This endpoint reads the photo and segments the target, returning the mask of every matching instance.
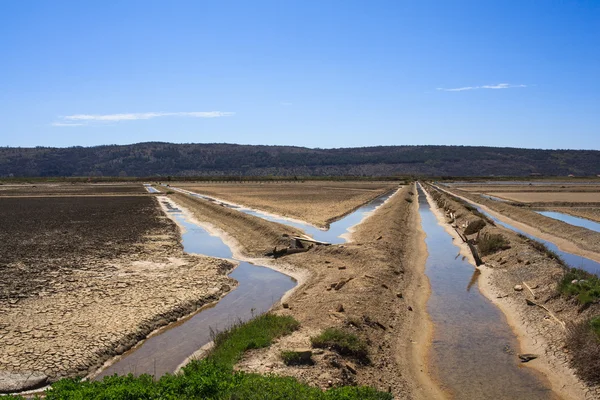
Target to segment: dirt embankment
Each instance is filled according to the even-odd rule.
[[[195,185],[187,184],[174,186],[241,205],[308,222],[317,226],[324,226],[354,210],[369,201],[397,187],[397,184],[391,184],[387,182],[379,183],[347,182],[338,183],[334,182],[324,182],[320,184],[304,183],[230,184]]]
[[[345,384],[371,385],[381,390],[389,390],[399,398],[435,398],[436,390],[426,378],[417,376],[421,370],[415,367],[414,347],[428,342],[428,333],[414,322],[425,313],[423,294],[427,293],[423,277],[424,260],[417,261],[422,244],[416,201],[407,202],[405,198],[414,198],[414,186],[409,186],[399,192],[356,228],[351,242],[343,245],[319,246],[305,252],[270,261],[271,265],[284,271],[308,270],[310,276],[285,301],[285,307],[277,306],[274,312],[293,315],[301,324],[300,330],[282,339],[267,349],[250,351],[239,364],[238,368],[249,371],[293,376],[323,388]],[[243,254],[255,254],[278,243],[282,231],[279,225],[264,221],[269,227],[257,232],[255,218],[234,210],[225,209],[206,201],[187,198],[183,195],[177,195],[174,201],[183,202],[200,220],[206,220],[229,234],[239,245]],[[280,356],[282,350],[310,347],[310,338],[328,327],[338,327],[354,332],[368,344],[370,363],[364,364],[329,350],[315,350],[313,354],[314,366],[285,366]],[[237,227],[230,224],[231,220],[237,221]]]
[[[570,356],[565,345],[567,331],[546,311],[540,307],[527,305],[526,298],[543,305],[568,326],[570,322],[582,321],[600,312],[600,304],[595,304],[588,308],[581,308],[575,299],[568,299],[558,294],[557,286],[564,273],[564,267],[533,246],[530,241],[503,227],[487,224],[479,234],[501,234],[508,240],[510,248],[482,258],[486,265],[479,267],[482,273],[479,279],[479,286],[483,294],[493,302],[503,311],[518,337],[523,351],[540,355],[538,359],[527,364],[543,373],[548,377],[554,391],[567,399],[596,399],[600,394],[600,387],[590,387],[576,377],[573,370],[568,367]],[[465,226],[470,222],[480,219],[460,203],[446,194],[426,186],[430,193],[438,193],[438,206],[446,212],[447,223],[452,222],[448,213],[453,212],[456,218],[453,224],[462,232]],[[535,298],[524,285],[523,281],[532,288]],[[514,290],[515,285],[522,285],[523,291]]]
[[[13,391],[65,377],[82,376],[97,369],[106,361],[130,348],[154,330],[194,311],[204,304],[218,299],[236,283],[225,275],[234,265],[224,260],[184,254],[176,225],[162,213],[154,197],[79,197],[71,198],[0,199],[3,226],[2,240],[0,296],[0,391]]]
[[[463,191],[455,191],[455,193],[468,199],[474,202],[485,206],[511,219],[521,222],[549,235],[561,238],[571,243],[582,250],[597,253],[596,258],[600,258],[600,233],[596,232],[580,227],[574,226],[558,220],[541,215],[529,209],[521,207],[517,207],[506,203],[491,200]]]

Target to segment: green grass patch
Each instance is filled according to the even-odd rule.
[[[383,392],[367,387],[344,387],[334,388],[324,391],[301,382],[294,378],[269,375],[252,374],[233,370],[234,365],[246,350],[269,346],[278,337],[291,333],[299,327],[299,323],[291,317],[265,314],[243,324],[239,324],[228,331],[219,333],[214,336],[215,346],[206,359],[192,361],[182,369],[181,373],[174,375],[167,374],[158,379],[145,375],[138,377],[131,375],[106,377],[101,381],[81,381],[77,379],[63,379],[53,384],[51,390],[46,391],[44,395],[46,400],[85,400],[89,399],[106,400],[167,400],[192,399],[223,400],[245,399],[252,400],[285,400],[289,399],[328,400],[392,400],[391,394]],[[7,398],[23,399],[17,396],[8,396]]]
[[[502,250],[509,249],[510,247],[508,240],[504,236],[500,234],[492,234],[486,233],[479,238],[477,245],[480,252],[482,256],[490,255]]]
[[[335,351],[341,355],[354,357],[355,358],[362,363],[367,364],[369,361],[367,347],[366,343],[355,334],[339,328],[327,328],[319,335],[311,338],[311,343],[313,347],[320,348],[329,348]]]
[[[600,278],[593,274],[578,268],[571,268],[566,273],[559,284],[559,291],[564,295],[576,297],[579,302],[583,305],[589,304],[598,301],[600,298]],[[600,321],[596,324],[600,325]]]
[[[281,351],[281,357],[285,365],[312,365],[313,363],[311,356],[311,352],[300,351],[296,351],[291,350],[291,351]]]

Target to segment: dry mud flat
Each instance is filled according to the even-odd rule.
[[[309,273],[297,288],[274,312],[291,315],[302,324],[298,331],[280,340],[269,348],[249,351],[236,368],[248,371],[293,376],[321,388],[352,384],[369,385],[381,390],[390,391],[399,398],[436,398],[439,394],[426,375],[426,368],[418,362],[420,355],[416,353],[428,345],[429,333],[426,324],[418,325],[426,319],[425,303],[427,291],[427,281],[423,274],[424,265],[422,236],[419,232],[420,226],[414,184],[404,188],[356,228],[352,235],[352,241],[343,245],[318,246],[305,253],[296,254],[273,260],[261,260],[261,264],[294,274],[301,271]],[[180,194],[169,196],[190,210],[197,219],[208,222],[216,229],[224,231],[240,256],[258,256],[278,244],[286,244],[282,234],[292,234],[289,228],[200,199]],[[286,366],[281,359],[281,351],[311,347],[310,338],[331,327],[342,328],[354,332],[367,343],[370,360],[363,362],[330,350],[313,350],[314,365],[309,366]]]
[[[326,226],[334,220],[345,215],[369,201],[393,189],[398,187],[397,183],[381,182],[300,182],[296,183],[266,183],[260,184],[252,183],[230,184],[194,184],[188,183],[171,185],[248,207],[302,220],[318,226]]]
[[[0,273],[3,277],[0,284],[0,391],[12,391],[70,376],[83,376],[97,369],[106,361],[130,348],[155,329],[190,313],[206,303],[217,300],[236,283],[225,276],[234,265],[223,260],[183,254],[176,225],[163,215],[155,199],[150,197],[62,197],[58,198],[0,198],[0,220],[4,223],[0,235]]]
[[[527,353],[534,353],[541,357],[527,364],[542,372],[548,377],[554,391],[567,399],[600,399],[600,387],[587,385],[576,376],[574,371],[569,367],[570,355],[566,346],[567,330],[546,311],[540,307],[528,305],[526,298],[543,305],[562,321],[567,324],[585,320],[600,313],[600,304],[594,304],[586,308],[579,305],[576,300],[558,296],[557,286],[564,273],[564,269],[560,264],[532,246],[530,241],[505,228],[487,224],[479,234],[500,234],[508,239],[510,247],[483,258],[485,265],[480,267],[479,286],[484,294],[502,310],[518,336],[522,346]],[[453,225],[462,227],[479,218],[453,198],[430,187],[426,187],[444,211],[454,213],[456,217]],[[535,294],[535,298],[525,287],[523,282],[530,286]],[[514,290],[515,285],[522,285],[523,291]],[[447,223],[452,220],[448,216]]]
[[[142,195],[147,193],[142,184],[108,184],[58,183],[38,183],[34,184],[0,184],[0,196],[81,196],[108,195],[131,195],[138,194]]]

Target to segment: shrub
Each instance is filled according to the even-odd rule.
[[[281,351],[281,357],[285,365],[312,365],[313,363],[310,350],[306,351]]]
[[[485,220],[479,219],[469,223],[464,232],[465,235],[469,235],[474,234],[478,232],[486,226]]]
[[[576,371],[579,376],[590,384],[595,385],[600,383],[600,315],[573,325],[569,329],[567,337],[567,346],[571,354],[571,365]]]
[[[336,328],[327,328],[319,335],[311,338],[311,343],[313,347],[320,348],[329,348],[344,356],[351,356],[363,363],[368,363],[368,355],[367,346],[365,342],[361,340],[358,336],[350,332]]]
[[[577,268],[571,268],[566,273],[559,284],[559,291],[563,294],[569,296],[575,296],[580,304],[586,305],[594,302],[600,300],[600,278],[593,274]]]
[[[489,255],[497,252],[503,250],[511,248],[510,247],[509,243],[502,234],[492,234],[486,233],[479,238],[477,245],[480,252],[483,256]]]

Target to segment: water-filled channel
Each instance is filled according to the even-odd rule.
[[[596,232],[600,232],[600,223],[583,218],[573,216],[563,213],[551,211],[535,211],[538,213],[545,216],[567,223],[571,225],[577,226],[596,231]]]
[[[422,189],[418,187],[419,210],[426,241],[428,256],[425,269],[431,285],[431,293],[427,306],[434,328],[433,341],[429,356],[430,369],[441,385],[455,399],[555,399],[545,379],[532,369],[522,367],[516,354],[519,350],[517,340],[500,310],[496,307],[479,292],[477,279],[478,271],[458,254],[460,250],[453,242],[452,236],[438,222]]]
[[[465,201],[492,220],[497,224],[502,226],[515,232],[542,243],[549,249],[557,254],[570,266],[580,268],[586,271],[597,275],[600,274],[600,263],[585,257],[566,252],[559,249],[557,245],[549,241],[539,238],[509,224],[500,220],[486,211],[480,206],[467,199],[463,198],[464,202]]]
[[[238,266],[228,275],[238,281],[238,286],[226,295],[213,307],[204,309],[192,316],[169,326],[162,331],[146,340],[139,346],[126,353],[115,363],[101,372],[96,379],[116,373],[120,375],[131,373],[138,375],[145,373],[157,376],[174,372],[180,364],[200,348],[211,341],[211,330],[220,331],[241,320],[245,321],[258,314],[265,312],[287,292],[297,284],[291,277],[268,268],[254,265],[247,262],[240,262]],[[168,204],[169,212],[185,230],[182,236],[184,251],[188,253],[196,253],[214,257],[233,259],[232,251],[219,237],[210,235],[206,230],[188,221],[180,210]]]
[[[369,213],[373,211],[382,204],[396,192],[394,191],[380,196],[338,220],[331,223],[328,229],[321,229],[317,227],[301,221],[294,220],[264,212],[225,202],[220,203],[227,206],[250,215],[256,216],[263,219],[295,227],[302,230],[309,236],[318,241],[336,244],[344,243],[346,240],[341,236],[348,232],[350,228],[358,224]],[[201,198],[211,201],[218,202],[220,201],[202,194],[172,187],[170,188],[192,196]]]

